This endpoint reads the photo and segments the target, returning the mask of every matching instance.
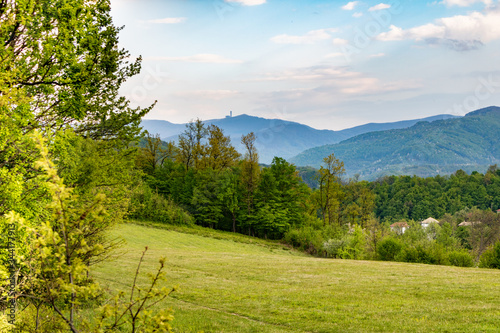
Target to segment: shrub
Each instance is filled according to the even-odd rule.
[[[316,230],[311,227],[307,226],[297,229],[291,229],[285,233],[283,240],[288,244],[298,249],[314,255],[323,255],[323,250],[322,245],[324,240],[322,234],[321,230]]]
[[[146,185],[142,184],[133,194],[130,201],[129,216],[139,220],[146,220],[178,225],[190,225],[194,224],[194,219],[190,214],[170,200],[165,198],[152,190]]]
[[[399,240],[392,238],[386,238],[378,243],[377,246],[376,251],[379,259],[385,261],[394,261],[397,255],[400,253],[403,246]]]
[[[500,242],[497,242],[493,247],[483,252],[483,253],[480,258],[479,263],[479,267],[484,268],[493,268],[500,269]]]
[[[343,237],[340,239],[328,239],[330,240],[324,242],[323,244],[323,248],[326,253],[327,257],[338,258],[342,258],[342,255],[341,255],[348,246],[350,242],[350,241],[347,237]]]
[[[395,255],[394,259],[395,261],[413,263],[418,263],[419,261],[419,256],[420,258],[419,251],[414,247],[409,247],[402,249],[400,252]]]
[[[434,243],[420,242],[415,245],[406,247],[396,256],[395,261],[414,263],[432,264],[437,265],[448,265],[449,263],[444,247],[443,247],[438,244]]]
[[[473,258],[469,252],[464,250],[461,251],[455,250],[448,253],[448,260],[449,264],[453,266],[464,267],[472,267],[474,266],[474,262]]]
[[[336,238],[330,239],[322,244],[327,256],[331,257],[345,259],[361,259],[366,255],[365,246],[366,242],[365,238],[365,234],[360,226],[356,226],[354,232],[350,234],[347,234],[338,239]]]

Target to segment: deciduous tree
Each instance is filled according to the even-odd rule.
[[[225,136],[222,129],[215,125],[210,125],[208,128],[208,146],[207,144],[204,160],[201,164],[211,168],[214,170],[222,170],[235,165],[240,155],[231,144],[230,136]]]
[[[242,217],[248,229],[248,235],[252,234],[252,228],[255,223],[255,209],[254,196],[258,185],[260,170],[258,162],[258,154],[255,145],[256,135],[252,132],[242,136],[241,141],[246,150],[241,166],[242,170],[241,175],[242,193],[243,191],[244,202],[246,210]]]
[[[344,165],[343,162],[336,158],[333,153],[323,159],[325,166],[321,166],[318,177],[319,185],[319,199],[321,215],[325,225],[327,222],[331,225],[335,223],[340,224],[340,202],[342,199],[344,194],[342,190],[341,175],[345,173]]]

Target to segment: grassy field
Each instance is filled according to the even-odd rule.
[[[277,244],[228,234],[211,233],[211,237],[204,237],[202,231],[191,234],[130,224],[118,226],[114,233],[126,239],[125,253],[113,260],[97,268],[94,274],[101,284],[113,290],[128,289],[144,246],[149,246],[144,271],[154,271],[160,256],[167,257],[169,284],[180,287],[162,307],[173,307],[175,319],[173,323],[176,332],[410,332],[498,332],[500,328],[500,270],[490,270],[414,264],[323,259],[310,257]]]

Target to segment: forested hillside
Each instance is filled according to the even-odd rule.
[[[214,125],[207,127],[200,120],[189,124],[180,138],[179,145],[162,143],[159,137],[148,136],[137,160],[145,175],[144,179],[150,189],[142,194],[136,193],[132,198],[132,206],[137,208],[131,215],[134,219],[172,224],[192,224],[265,238],[278,239],[314,255],[348,259],[376,259],[467,266],[476,265],[484,253],[500,239],[500,215],[493,212],[500,208],[500,171],[496,165],[490,166],[485,174],[474,172],[470,175],[459,169],[453,175],[422,178],[415,176],[390,176],[371,182],[345,178],[344,164],[332,154],[324,158],[320,169],[298,168],[277,156],[269,166],[259,166],[254,133],[242,137],[242,142],[247,148],[246,154],[241,158],[220,128]],[[404,235],[391,232],[388,225],[395,222],[411,226],[411,230]],[[417,223],[430,217],[443,221],[440,225],[425,230]],[[476,221],[473,227],[458,226],[465,221]],[[306,183],[315,185],[313,190]]]
[[[398,174],[425,176],[450,174],[459,169],[471,172],[475,170],[480,171],[485,171],[489,165],[500,163],[500,107],[490,107],[467,114],[464,118],[440,120],[431,123],[421,122],[407,129],[394,130],[368,133],[346,140],[338,144],[319,147],[307,150],[289,160],[299,166],[307,165],[317,167],[321,164],[323,158],[333,153],[345,163],[347,174],[351,176],[359,174],[361,179],[367,179],[372,180],[384,175]]]
[[[307,149],[328,144],[337,143],[357,135],[369,132],[410,127],[420,121],[431,121],[454,118],[450,115],[440,115],[427,118],[387,123],[372,123],[338,131],[326,130],[318,130],[299,123],[277,119],[267,119],[243,114],[237,116],[218,119],[204,120],[205,125],[215,125],[222,129],[232,140],[233,144],[238,151],[243,154],[245,150],[244,146],[240,143],[240,136],[253,132],[256,137],[255,145],[259,152],[261,163],[270,164],[275,156],[287,159],[294,156]],[[175,124],[161,120],[143,120],[141,124],[152,136],[157,134],[165,141],[176,141],[186,124]]]
[[[482,210],[500,210],[500,169],[492,165],[485,174],[474,172],[468,176],[462,169],[449,176],[439,176],[424,178],[413,176],[391,176],[385,177],[371,183],[371,188],[376,195],[376,204],[375,213],[378,218],[392,221],[404,219],[422,220],[430,216],[440,218],[447,214],[453,214],[467,208],[477,207]]]

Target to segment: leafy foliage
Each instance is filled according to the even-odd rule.
[[[387,238],[378,243],[376,250],[380,260],[387,261],[393,261],[398,255],[403,247],[402,243],[396,239],[391,237],[392,238]]]
[[[90,267],[105,258],[120,243],[107,237],[109,229],[127,215],[133,185],[139,181],[140,173],[134,167],[136,149],[130,144],[138,139],[140,119],[152,108],[130,108],[128,100],[118,94],[122,82],[140,71],[140,58],[128,64],[128,53],[118,48],[118,28],[112,24],[109,0],[57,0],[48,2],[29,0],[6,1],[0,2],[0,86],[0,226],[1,231],[12,226],[15,232],[15,251],[13,260],[6,255],[6,248],[2,246],[0,255],[0,274],[17,279],[16,289],[7,291],[5,279],[1,283],[0,309],[4,311],[7,301],[17,301],[22,304],[16,329],[20,331],[79,331],[85,326],[75,314],[83,308],[99,304],[101,291],[90,275]],[[135,313],[136,321],[152,319],[151,324],[167,323],[172,317],[145,312],[141,306]],[[147,303],[160,294],[137,298]],[[40,320],[41,315],[51,321]],[[152,288],[159,279],[152,281]],[[8,240],[2,237],[2,245]],[[87,331],[98,331],[95,327]]]
[[[476,207],[482,210],[495,210],[500,209],[500,171],[495,164],[484,174],[474,172],[469,175],[460,170],[448,177],[438,176],[426,178],[403,176],[395,176],[385,177],[371,183],[370,187],[376,196],[375,203],[375,214],[382,220],[394,221],[405,219],[422,220],[431,216],[439,218],[447,213],[454,214],[466,208]]]
[[[488,268],[493,268],[500,269],[500,242],[497,242],[493,247],[485,251],[480,258],[479,265],[479,267]]]
[[[118,89],[127,78],[138,73],[140,69],[140,58],[132,63],[127,63],[128,52],[118,48],[118,33],[120,29],[112,24],[109,1],[105,0],[92,1],[80,0],[74,1],[58,0],[48,3],[29,0],[3,1],[0,5],[0,18],[2,25],[0,32],[0,40],[4,46],[0,52],[0,73],[1,96],[5,99],[8,93],[28,98],[34,117],[28,118],[21,128],[25,134],[35,128],[56,129],[69,125],[76,128],[77,132],[93,138],[130,138],[138,134],[140,120],[150,109],[130,109],[128,100],[118,95]]]

